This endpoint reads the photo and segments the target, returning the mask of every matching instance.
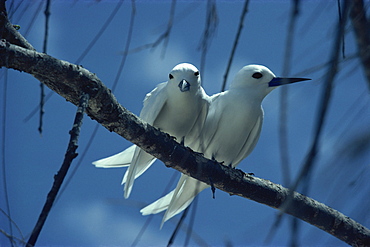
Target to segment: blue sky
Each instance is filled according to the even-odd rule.
[[[117,153],[130,146],[129,142],[101,127],[92,143],[88,142],[97,123],[85,116],[78,151],[81,155],[87,145],[92,144],[83,159],[79,156],[72,165],[72,169],[80,162],[78,169],[51,212],[38,241],[39,245],[92,246],[130,246],[148,218],[141,216],[138,210],[162,196],[173,174],[179,177],[178,172],[167,168],[159,160],[137,180],[129,200],[123,199],[123,189],[120,183],[126,169],[97,169],[90,162]],[[42,136],[38,133],[38,115],[26,122],[24,120],[39,102],[39,82],[28,74],[1,69],[1,95],[4,95],[4,74],[7,73],[5,136],[5,164],[11,216],[27,239],[34,226],[53,181],[53,176],[61,165],[68,142],[76,107],[55,93],[45,105],[44,130]],[[320,144],[320,150],[309,195],[369,227],[370,223],[369,185],[367,180],[370,174],[370,129],[369,89],[359,59],[351,58],[341,62],[334,85],[333,94]],[[288,133],[290,166],[293,176],[297,174],[311,142],[327,67],[322,66],[329,60],[338,18],[337,1],[302,1],[296,27],[290,76],[309,77],[312,81],[288,86]],[[199,68],[201,54],[198,48],[205,25],[206,1],[177,1],[173,30],[162,58],[163,46],[129,54],[117,87],[114,93],[120,103],[135,114],[139,114],[145,95],[159,83],[167,80],[169,71],[178,63],[190,62]],[[190,245],[201,245],[205,242],[213,246],[222,246],[230,242],[233,246],[262,245],[277,213],[274,209],[218,190],[214,200],[209,189],[202,192],[198,199],[193,230],[195,234],[190,241]],[[268,67],[278,76],[282,76],[286,37],[291,1],[251,1],[243,29],[229,75],[228,86],[237,71],[247,64],[262,64]],[[53,1],[51,7],[48,53],[54,57],[74,63],[86,48],[118,3],[117,1]],[[206,57],[205,67],[201,72],[204,88],[209,95],[219,93],[239,22],[244,1],[217,1],[219,25]],[[131,1],[126,1],[102,35],[80,64],[98,76],[108,88],[113,85],[126,43],[131,11]],[[278,133],[281,89],[275,89],[264,101],[265,118],[260,140],[252,154],[239,165],[240,169],[281,184],[282,180]],[[166,29],[171,7],[171,1],[137,1],[136,16],[131,48],[154,42]],[[38,51],[42,50],[44,23],[43,9],[37,10],[41,1],[24,1],[11,18],[13,22],[21,26],[20,32],[24,35],[31,25],[27,38]],[[159,230],[163,213],[154,217],[137,246],[165,246],[179,218],[175,217]],[[299,239],[301,245],[346,245],[334,237],[302,221]],[[270,245],[288,245],[290,236],[290,220],[286,217]],[[347,24],[345,40],[345,55],[350,58],[357,50],[351,26]],[[8,221],[0,214],[0,228],[9,233]],[[2,181],[0,187],[0,208],[6,210]],[[183,245],[187,232],[181,231],[174,245]],[[10,242],[0,233],[0,246],[5,246]],[[20,233],[13,227],[13,234],[20,238]],[[34,22],[30,25],[33,15],[39,12]],[[14,1],[15,6],[22,1]]]

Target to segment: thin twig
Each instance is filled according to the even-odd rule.
[[[13,224],[18,231],[19,235],[20,234],[22,241],[24,241],[25,237],[24,237],[22,232],[18,225],[16,223],[5,211],[0,208],[0,212],[4,214],[2,215],[6,215],[4,216],[7,217],[11,223],[12,224]],[[13,238],[15,238],[14,235]]]
[[[287,113],[288,105],[288,97],[289,87],[282,87],[280,90],[280,104],[279,111],[280,109],[279,130],[279,144],[281,163],[283,182],[285,186],[290,186],[290,178],[291,174],[290,169],[289,150],[288,139],[288,117]],[[290,73],[291,69],[291,65],[294,41],[294,36],[296,28],[297,19],[299,14],[299,8],[300,0],[293,0],[290,18],[288,26],[285,49],[283,70],[282,71],[283,77],[288,77]],[[293,246],[297,246],[298,234],[298,230],[299,224],[296,218],[292,217],[291,220],[291,228],[292,226],[290,245]],[[276,228],[280,226],[276,225],[273,232],[276,233]]]
[[[131,15],[129,27],[129,31],[128,31],[126,43],[125,48],[123,53],[121,62],[118,70],[112,87],[112,91],[114,92],[115,90],[121,75],[127,58],[128,52],[130,48],[132,37],[134,26],[136,14],[136,9],[135,0],[132,0],[131,3]]]
[[[40,82],[40,95],[39,114],[39,125],[38,130],[41,136],[42,133],[43,127],[43,116],[45,112],[44,110],[45,98],[45,91],[44,84]],[[45,14],[45,31],[44,36],[43,49],[42,51],[43,53],[47,53],[47,48],[48,36],[49,28],[50,10],[50,6],[51,0],[47,0],[46,3],[44,14]]]
[[[132,49],[127,52],[129,54],[140,52],[147,49],[153,49],[163,42],[163,48],[161,56],[162,58],[164,57],[167,46],[169,40],[169,36],[171,32],[174,20],[175,11],[176,7],[176,0],[172,0],[170,15],[169,19],[167,23],[167,27],[165,31],[153,42],[143,45],[137,47]]]
[[[65,191],[72,180],[78,169],[82,163],[88,151],[93,143],[94,140],[96,136],[97,132],[99,128],[99,124],[97,124],[94,129],[84,149],[79,156],[79,158],[75,166],[71,172],[66,181],[65,183],[64,181],[64,185],[60,190],[60,191],[57,196],[53,205],[54,207],[58,202],[59,200],[62,196],[64,192]]]
[[[81,62],[90,51],[97,41],[102,37],[102,34],[109,28],[107,28],[110,24],[118,12],[124,1],[122,0],[120,0],[117,4],[117,5],[107,19],[98,32],[86,48],[78,58],[75,63],[76,64],[80,64]]]
[[[175,229],[172,234],[168,242],[167,247],[173,246],[171,245],[173,244],[179,230],[182,224],[182,223],[186,217],[190,207],[187,207],[183,212],[180,219],[175,228]]]
[[[5,1],[1,0],[3,1],[0,1],[0,37],[1,39],[5,39],[9,42],[27,49],[34,50],[35,50],[31,44],[16,30],[13,24],[9,21],[6,10]]]
[[[193,202],[192,203],[192,213],[191,215],[189,224],[184,245],[185,247],[189,245],[190,239],[192,235],[193,231],[193,228],[195,220],[195,216],[197,211],[198,205],[199,197],[195,197]]]
[[[11,219],[11,213],[9,199],[8,188],[6,166],[6,132],[7,124],[6,126],[7,106],[7,95],[8,75],[8,71],[7,69],[3,72],[5,73],[4,80],[3,97],[2,118],[2,133],[1,151],[2,157],[1,161],[2,169],[2,176],[4,193],[6,208],[6,212],[9,218],[9,229],[11,238],[9,238],[9,240],[12,247],[13,245],[13,238],[12,240],[13,233],[13,229]]]
[[[134,25],[134,23],[136,12],[135,0],[132,0],[131,21],[130,19],[129,30],[126,42],[125,51],[122,58],[121,63],[117,72],[112,88],[112,92],[114,92],[118,83],[123,70],[124,66],[127,56],[127,52],[129,49],[132,38],[132,34]],[[58,196],[55,203],[58,201],[73,178],[83,161],[85,156],[90,148],[94,140],[100,125],[97,123],[84,150],[83,151],[76,165],[65,183]]]
[[[324,124],[326,119],[326,115],[330,102],[333,84],[334,79],[338,70],[339,56],[341,48],[342,39],[349,9],[350,1],[343,0],[343,4],[342,21],[338,22],[337,33],[334,41],[331,59],[331,65],[326,73],[325,86],[322,93],[321,102],[316,123],[315,130],[314,138],[304,163],[299,174],[292,185],[290,189],[291,190],[290,195],[284,204],[279,208],[283,214],[288,206],[289,208],[290,201],[292,197],[293,191],[297,189],[301,182],[309,176],[313,169],[316,160],[316,156],[318,152],[319,146],[319,141],[321,136],[322,130]]]
[[[289,157],[288,144],[287,121],[287,110],[288,104],[287,100],[288,94],[288,87],[282,87],[280,90],[280,106],[279,135],[280,145],[279,143],[281,160],[283,180],[284,185],[288,186],[290,183],[290,172]],[[282,70],[283,77],[288,77],[291,69],[291,63],[292,57],[294,36],[295,30],[295,26],[299,12],[299,0],[294,0],[290,17],[287,33],[285,49],[283,69]]]
[[[40,2],[35,11],[29,22],[29,25],[25,28],[24,37],[27,37],[30,32],[32,29],[32,28],[36,22],[36,20],[38,16],[41,12],[42,6],[44,1],[40,1]],[[26,8],[25,11],[27,10]]]
[[[211,44],[213,37],[215,36],[219,21],[217,13],[216,2],[215,0],[208,0],[207,2],[207,6],[206,23],[200,43],[198,49],[202,50],[201,51],[201,55],[200,70],[202,73],[205,69],[205,67],[206,55]],[[204,79],[204,75],[203,73],[202,80],[203,81]]]
[[[353,5],[350,12],[350,16],[352,23],[353,28],[355,32],[358,48],[358,52],[360,56],[365,74],[367,79],[368,87],[370,91],[370,42],[369,21],[367,20],[366,13],[364,9],[364,5],[363,0],[353,0]]]
[[[142,227],[140,231],[136,237],[134,241],[131,245],[131,247],[135,247],[139,242],[141,238],[145,232],[147,228],[154,216],[155,215],[149,215],[148,218]],[[167,185],[163,191],[161,197],[166,195],[169,191],[172,186],[175,182],[175,181],[178,176],[178,172],[176,171],[175,170],[173,174]]]
[[[232,63],[237,46],[241,33],[242,29],[244,25],[244,19],[248,10],[248,8],[249,0],[245,0],[245,2],[242,13],[240,19],[239,26],[234,43],[230,56],[225,74],[224,75],[224,80],[222,86],[221,91],[225,91],[226,83],[229,71]]]
[[[39,105],[37,105],[23,120],[24,122],[28,122],[38,111],[39,109]],[[45,96],[44,101],[44,105],[47,102],[54,93],[54,91],[51,91]]]
[[[164,58],[167,47],[169,40],[171,30],[173,25],[175,13],[176,5],[176,0],[172,0],[171,8],[170,13],[170,17],[167,25],[167,29],[165,33],[166,35],[164,37],[162,53],[161,55],[162,59]]]
[[[45,222],[52,207],[59,190],[64,180],[67,173],[72,162],[78,155],[76,152],[78,145],[77,146],[80,131],[82,124],[84,113],[88,105],[89,98],[89,94],[85,93],[81,96],[80,101],[79,106],[78,106],[72,130],[70,132],[70,140],[68,146],[63,163],[59,171],[54,177],[54,182],[52,187],[47,196],[47,198],[41,213],[35,226],[29,239],[27,243],[27,247],[31,247],[34,246],[42,229]]]
[[[92,48],[100,38],[104,32],[110,24],[118,12],[123,3],[123,0],[121,0],[113,10],[101,28],[86,48],[77,59],[74,64],[80,64],[88,53],[90,52]],[[38,112],[39,108],[40,105],[37,105],[30,113],[27,117],[25,117],[23,121],[27,122]],[[54,91],[50,91],[46,96],[43,103],[45,104],[51,97],[54,93]]]
[[[17,241],[22,244],[26,244],[27,243],[23,240],[14,236],[11,234],[9,234],[5,231],[1,229],[0,228],[0,233],[2,234],[10,240],[11,240],[11,246],[17,246]]]

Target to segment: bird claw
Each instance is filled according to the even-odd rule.
[[[213,199],[215,199],[215,192],[216,188],[214,186],[213,182],[211,178],[209,178],[211,187],[212,195]]]
[[[185,137],[184,135],[181,139],[181,140],[180,144],[184,146],[185,138]]]

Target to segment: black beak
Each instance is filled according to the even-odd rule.
[[[181,92],[189,91],[190,89],[190,84],[191,83],[187,82],[184,78],[178,85],[180,89]]]
[[[269,83],[269,87],[274,87],[282,85],[289,84],[302,81],[310,80],[312,79],[304,78],[286,78],[274,77]]]

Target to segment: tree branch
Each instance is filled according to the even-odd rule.
[[[138,146],[155,157],[163,161],[167,167],[171,167],[183,173],[208,184],[212,182],[215,187],[232,195],[237,195],[278,209],[289,194],[289,190],[270,181],[248,175],[238,169],[233,169],[208,159],[173,140],[168,134],[162,132],[143,121],[120,105],[112,94],[94,74],[79,66],[57,59],[45,54],[25,49],[2,40],[0,44],[0,66],[26,72],[32,75],[51,89],[77,106],[82,93],[89,93],[90,99],[87,114],[110,131],[115,132]],[[360,246],[370,245],[370,230],[339,212],[319,202],[294,191],[292,202],[286,212],[311,224],[327,232],[351,245]]]
[[[74,121],[73,126],[70,132],[70,139],[65,156],[64,160],[61,167],[58,172],[54,177],[54,182],[51,189],[48,194],[46,201],[40,214],[37,222],[28,241],[26,246],[30,247],[34,246],[37,240],[52,207],[54,203],[60,189],[69,169],[73,160],[77,157],[76,151],[78,147],[78,140],[85,110],[88,104],[89,98],[89,94],[81,94],[80,100],[75,117]]]
[[[364,5],[363,0],[353,0],[352,7],[350,11],[350,16],[352,23],[353,28],[355,33],[358,46],[358,53],[361,59],[364,70],[367,80],[369,91],[370,89],[370,40],[369,23],[367,19],[365,10],[364,9]]]
[[[0,0],[0,37],[1,39],[5,39],[14,44],[28,49],[35,50],[31,44],[21,35],[9,21],[7,15],[6,9],[5,6],[5,2],[4,0]]]

